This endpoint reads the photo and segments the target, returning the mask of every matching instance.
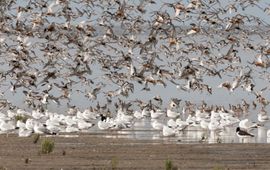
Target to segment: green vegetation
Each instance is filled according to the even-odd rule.
[[[168,158],[165,162],[165,169],[168,170],[177,170],[178,169],[177,166],[174,166],[172,161],[169,159]]]
[[[42,148],[41,152],[44,154],[48,154],[52,152],[54,148],[54,141],[53,141],[49,139],[46,139],[42,141],[41,148]]]
[[[23,122],[24,124],[28,118],[26,116],[22,115],[16,115],[15,118],[16,121],[20,121],[19,120]]]
[[[225,168],[221,166],[217,166],[213,167],[213,170],[225,170]]]
[[[115,157],[114,156],[111,160],[111,166],[112,170],[116,170],[119,162],[118,163],[118,159]]]
[[[171,160],[167,159],[165,162],[165,169],[168,170],[172,170],[173,169],[173,165]]]

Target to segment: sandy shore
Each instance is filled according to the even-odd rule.
[[[153,144],[153,141],[149,141],[105,138],[91,135],[84,135],[75,138],[53,137],[49,138],[55,142],[55,148],[53,152],[49,154],[41,154],[41,143],[45,138],[44,136],[40,138],[36,144],[33,143],[34,137],[24,138],[19,138],[14,135],[0,135],[0,169],[165,169],[165,160],[171,160],[174,166],[180,169],[212,169],[216,170],[225,169],[269,169],[270,165],[270,145],[266,144],[169,144],[157,143]]]

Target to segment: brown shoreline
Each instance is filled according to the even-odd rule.
[[[161,169],[165,169],[165,162],[167,159],[172,161],[173,165],[179,169],[265,169],[269,169],[270,165],[270,145],[266,144],[161,144],[152,144],[152,141],[104,138],[90,135],[85,135],[75,138],[50,137],[55,143],[55,148],[53,152],[49,154],[40,154],[41,142],[46,137],[42,136],[36,145],[33,142],[33,137],[25,138],[20,138],[15,135],[0,135],[0,169],[76,169]]]

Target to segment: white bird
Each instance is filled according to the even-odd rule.
[[[270,138],[270,129],[268,129],[267,132],[267,138]]]
[[[106,117],[104,121],[104,119],[98,121],[98,128],[101,130],[106,130],[112,127],[113,125],[113,120],[111,118],[107,117],[107,119]]]
[[[176,118],[180,116],[180,113],[172,111],[171,109],[167,109],[167,117],[175,119],[173,118]]]
[[[26,120],[25,126],[27,130],[33,130],[34,129],[35,121],[34,120],[29,118],[29,119]]]
[[[174,135],[176,134],[174,129],[169,127],[165,125],[163,127],[163,131],[162,129],[163,136],[168,137],[176,136]]]
[[[5,122],[4,120],[0,120],[0,130],[3,132],[9,132],[15,129],[15,125],[13,121],[11,121]]]
[[[65,122],[68,126],[72,126],[77,124],[77,120],[76,119],[78,118],[70,116],[66,116],[65,118]]]
[[[117,113],[117,115],[115,119],[116,119],[116,123],[117,121],[124,122],[131,122],[133,118],[134,117],[130,115],[126,115],[123,111],[122,109],[119,109]]]
[[[142,119],[143,117],[142,112],[136,111],[135,111],[133,115],[136,119]]]
[[[241,129],[245,129],[246,131],[252,128],[256,128],[259,126],[255,123],[251,123],[248,119],[244,119],[239,122],[239,126]]]
[[[0,113],[0,120],[7,121],[11,119],[5,114],[1,112]]]
[[[14,118],[16,115],[16,113],[10,110],[7,110],[7,114],[9,118]]]
[[[53,134],[57,134],[62,131],[64,131],[60,126],[60,125],[53,124],[49,123],[46,122],[47,126],[46,127],[48,131],[48,133]]]
[[[150,112],[152,120],[153,119],[157,119],[163,115],[165,113],[163,111],[159,110],[153,111],[155,110],[151,110]]]
[[[186,120],[187,123],[193,126],[200,126],[200,124],[198,124],[198,123],[195,116],[193,116],[190,114],[189,114]]]
[[[202,129],[208,129],[210,122],[209,120],[204,119],[200,121],[200,125]]]
[[[16,124],[16,127],[20,129],[26,128],[25,125],[26,127],[25,123],[20,120],[18,120]]]
[[[84,129],[88,129],[92,127],[94,125],[92,123],[84,121],[84,120],[79,119],[78,122],[78,127],[80,130]]]
[[[76,117],[79,119],[84,119],[83,112],[82,113],[79,109],[76,114]]]
[[[44,114],[39,111],[41,110],[33,110],[32,112],[32,116],[33,118],[38,120],[45,116]]]
[[[223,127],[221,127],[219,122],[215,120],[211,120],[208,126],[208,129],[211,131],[213,131],[221,129]]]
[[[34,133],[41,134],[43,134],[47,132],[47,130],[45,126],[41,123],[39,122],[35,122],[34,126],[33,130],[34,128]]]
[[[98,116],[98,114],[94,112],[89,109],[88,109],[84,110],[84,112],[82,114],[82,115],[86,121],[89,120],[96,120]]]
[[[65,130],[65,132],[70,133],[77,132],[80,130],[76,127],[72,126],[67,126]]]
[[[186,128],[188,125],[189,127],[189,123],[185,121],[183,121],[179,118],[177,119],[175,120],[177,121],[175,121],[177,125],[177,130],[182,130]]]
[[[201,111],[202,110],[197,109],[195,112],[195,116],[197,121],[199,121],[204,120],[209,118],[209,113]]]
[[[269,117],[265,111],[263,110],[259,113],[258,114],[258,121],[263,123],[267,121],[269,121]]]
[[[163,128],[163,126],[164,124],[157,121],[158,120],[153,120],[151,123],[151,124],[153,128],[153,129],[158,130],[162,130]]]
[[[146,106],[142,111],[142,115],[145,117],[149,117],[150,116],[150,112],[148,108]]]
[[[21,109],[17,109],[17,115],[24,115],[31,116],[31,113],[29,112],[24,111],[26,110]]]
[[[29,130],[25,128],[20,128],[18,134],[19,137],[28,137],[32,135],[33,131],[31,130]]]
[[[173,128],[174,130],[177,126],[176,121],[172,119],[169,119],[167,122],[167,126]]]

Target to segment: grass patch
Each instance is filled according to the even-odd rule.
[[[221,166],[217,166],[213,167],[213,170],[225,170],[225,168]]]
[[[168,170],[172,170],[173,169],[173,165],[171,160],[167,159],[165,162],[165,169]]]
[[[111,160],[111,166],[112,170],[116,170],[119,162],[118,163],[118,159],[115,157],[114,156]]]
[[[177,170],[177,167],[173,165],[173,162],[169,159],[168,158],[165,162],[165,169],[168,170]]]
[[[20,121],[19,120],[23,122],[23,123],[27,123],[26,122],[28,118],[26,116],[22,115],[16,115],[15,118],[16,121]]]
[[[47,154],[51,153],[54,149],[55,145],[54,146],[54,141],[53,141],[49,139],[46,139],[42,141],[41,146],[41,151],[43,154]]]

